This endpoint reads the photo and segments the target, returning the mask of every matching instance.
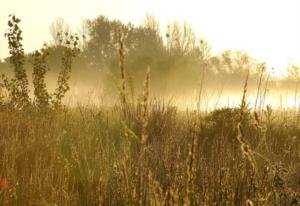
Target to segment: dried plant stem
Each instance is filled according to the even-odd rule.
[[[259,96],[261,91],[261,87],[263,78],[263,76],[265,69],[265,67],[264,63],[261,67],[261,72],[258,86],[257,91],[256,99],[255,102],[254,111],[256,111],[256,109],[258,101]]]
[[[239,120],[237,124],[237,134],[236,138],[238,141],[240,145],[241,153],[242,151],[243,156],[245,156],[251,165],[254,172],[255,172],[256,174],[257,170],[255,159],[252,151],[249,145],[243,140],[243,136],[242,127],[241,125],[244,118],[245,113],[247,108],[246,101],[246,96],[248,84],[249,75],[249,71],[248,71],[245,82],[243,91],[243,95],[241,103],[240,112],[240,116]]]
[[[142,104],[142,144],[145,144],[148,138],[148,134],[147,130],[148,126],[148,103],[149,99],[150,85],[150,67],[148,67],[146,74],[144,85],[143,99]]]
[[[121,102],[123,105],[124,108],[126,104],[126,88],[125,71],[125,56],[124,39],[124,35],[121,29],[119,29],[118,41],[119,47],[118,51],[119,55],[119,63],[121,78],[121,92],[120,90],[121,96]]]

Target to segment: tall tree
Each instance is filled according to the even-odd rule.
[[[67,35],[65,34],[70,34],[71,32],[70,26],[69,25],[63,18],[59,17],[60,18],[56,18],[52,23],[50,27],[50,33],[53,39],[55,47],[56,46],[61,46],[63,41],[65,41]]]

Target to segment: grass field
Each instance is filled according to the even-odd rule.
[[[237,130],[240,109],[221,109],[205,115],[195,112],[183,112],[162,103],[154,103],[149,106],[146,131],[140,108],[132,108],[125,113],[121,107],[102,108],[80,107],[63,111],[43,114],[26,112],[4,111],[0,112],[0,154],[0,176],[8,180],[8,188],[0,190],[1,205],[165,205],[299,205],[300,167],[299,163],[300,153],[299,129],[287,113],[278,111],[275,115],[269,110],[257,119],[250,113],[246,113]],[[146,140],[142,141],[142,136],[147,136]]]
[[[150,98],[150,69],[146,74],[143,92],[139,100],[129,101],[126,77],[124,46],[121,38],[119,38],[120,74],[120,101],[110,106],[108,102],[105,106],[79,105],[71,108],[63,104],[62,100],[69,88],[68,81],[70,77],[72,61],[78,51],[76,37],[70,40],[74,47],[67,46],[63,47],[65,53],[62,59],[62,69],[57,80],[57,88],[53,94],[47,92],[44,80],[47,69],[46,59],[48,50],[44,48],[34,54],[33,75],[34,99],[28,95],[29,88],[24,63],[24,51],[19,41],[21,32],[17,26],[20,20],[13,16],[9,23],[11,28],[6,35],[9,39],[11,58],[15,76],[12,80],[4,78],[1,88],[8,96],[1,96],[0,119],[0,205],[157,205],[230,205],[263,206],[300,205],[300,138],[299,113],[295,110],[273,110],[270,105],[252,109],[247,106],[247,77],[241,96],[241,105],[236,108],[222,108],[209,112],[204,112],[200,110],[184,111],[170,104]]]

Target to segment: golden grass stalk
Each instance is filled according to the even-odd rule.
[[[257,94],[255,102],[254,110],[256,111],[257,104],[258,102],[258,98],[260,94],[261,90],[262,83],[264,71],[265,71],[265,64],[262,64],[261,67],[261,72],[258,86],[257,90]]]
[[[248,84],[249,74],[249,69],[248,71],[245,82],[243,91],[243,95],[240,108],[240,116],[239,120],[237,124],[237,135],[236,137],[240,145],[240,148],[242,153],[244,157],[246,157],[252,167],[253,170],[256,174],[257,170],[255,159],[252,151],[250,147],[243,139],[244,136],[241,124],[244,117],[245,112],[247,108],[246,101],[246,96]]]
[[[147,130],[148,126],[148,105],[150,89],[150,67],[147,68],[147,70],[144,85],[143,99],[142,104],[142,140],[142,144],[145,144],[148,138],[148,134]]]
[[[120,90],[121,96],[121,102],[123,105],[124,107],[126,104],[126,88],[125,71],[125,54],[124,39],[124,35],[121,28],[120,30],[119,28],[118,43],[119,47],[118,51],[119,55],[119,63],[121,78],[121,92]]]

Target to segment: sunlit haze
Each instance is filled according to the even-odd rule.
[[[0,55],[1,59],[8,55],[7,43],[3,35],[7,28],[7,18],[10,13],[14,13],[22,19],[22,26],[24,33],[24,44],[27,52],[38,48],[46,41],[50,41],[49,25],[58,17],[63,17],[76,31],[83,19],[90,18],[94,18],[99,15],[103,15],[107,16],[111,19],[119,19],[125,22],[131,22],[137,25],[141,23],[147,12],[154,13],[161,23],[162,28],[165,28],[167,23],[174,20],[184,20],[190,23],[199,34],[207,39],[215,53],[228,49],[244,49],[251,55],[260,60],[265,60],[270,67],[274,67],[277,74],[283,73],[289,62],[300,62],[300,14],[298,10],[300,7],[300,2],[296,0],[229,0],[225,1],[221,0],[188,0],[182,1],[176,0],[163,0],[165,1],[153,0],[149,1],[143,0],[84,0],[53,0],[49,1],[41,0],[2,0],[0,10],[0,44],[1,46]]]
[[[95,205],[113,206],[126,205],[249,205],[287,206],[300,205],[300,0],[0,0],[0,205],[80,205],[84,206]]]

